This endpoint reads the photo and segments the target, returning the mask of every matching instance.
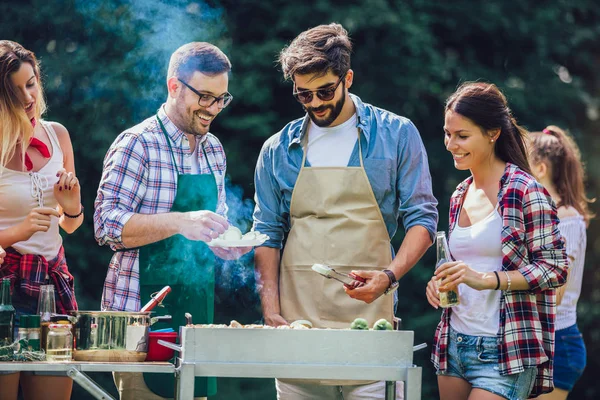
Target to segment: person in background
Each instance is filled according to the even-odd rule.
[[[67,233],[72,234],[83,222],[83,208],[81,204],[79,182],[75,174],[74,155],[69,133],[60,123],[41,120],[46,109],[39,64],[34,54],[19,44],[8,40],[0,40],[0,245],[6,252],[0,271],[0,278],[10,278],[12,289],[12,302],[17,312],[16,326],[20,315],[36,313],[40,288],[47,280],[55,286],[57,312],[62,313],[78,309],[74,291],[74,280],[67,267],[59,226]],[[70,399],[73,381],[68,377],[46,372],[0,373],[0,399],[16,399],[20,380],[25,399]]]
[[[354,76],[350,63],[352,46],[346,30],[337,23],[315,27],[300,34],[281,52],[279,59],[285,77],[293,82],[293,94],[306,113],[304,117],[294,120],[264,143],[256,166],[254,228],[271,238],[254,252],[265,323],[272,326],[286,325],[298,319],[309,320],[316,328],[349,328],[354,318],[363,317],[371,324],[383,317],[391,322],[394,316],[394,292],[399,280],[413,267],[431,244],[437,227],[437,202],[433,195],[427,156],[418,131],[410,120],[364,102],[349,92]],[[305,382],[276,380],[279,399],[373,399],[384,394],[384,382],[346,381],[319,381]],[[359,288],[346,288],[336,281],[328,280],[311,270],[314,263],[326,264],[343,273],[354,273],[366,279],[366,284]],[[396,257],[390,242],[401,220],[406,235]],[[397,386],[398,396],[402,398],[402,384]]]
[[[531,132],[530,162],[534,176],[548,191],[557,205],[560,222],[558,227],[566,242],[566,249],[570,264],[568,282],[558,290],[555,342],[554,382],[555,390],[538,398],[545,400],[565,400],[577,381],[581,377],[586,364],[586,348],[577,325],[577,304],[581,291],[587,241],[586,228],[593,216],[588,208],[589,199],[585,196],[585,171],[582,163],[578,146],[568,134],[557,126],[548,126],[541,132]]]
[[[566,282],[568,262],[564,242],[558,228],[558,219],[555,205],[547,191],[532,177],[525,143],[526,131],[517,124],[501,91],[492,83],[468,82],[461,85],[447,100],[445,110],[444,137],[446,149],[452,154],[455,169],[471,171],[471,176],[458,185],[450,200],[449,231],[449,248],[454,261],[444,263],[435,272],[426,289],[427,300],[435,309],[440,305],[436,280],[443,279],[439,291],[458,290],[460,305],[444,309],[434,337],[432,360],[437,370],[439,391],[441,400],[487,400],[498,399],[521,400],[551,391],[554,348],[554,322],[556,314],[556,289]]]
[[[192,42],[180,47],[171,55],[166,83],[168,94],[166,101],[153,116],[120,134],[108,150],[95,203],[94,223],[96,239],[100,245],[109,245],[115,252],[109,265],[102,298],[102,310],[137,311],[167,284],[172,290],[161,306],[154,309],[157,314],[169,314],[173,317],[171,326],[176,332],[185,322],[185,312],[193,313],[194,323],[212,323],[214,312],[214,254],[223,259],[235,259],[250,251],[252,247],[232,248],[209,247],[205,245],[228,228],[225,188],[226,161],[224,149],[217,137],[209,132],[211,122],[233,99],[228,89],[230,61],[219,48],[207,42]],[[174,396],[173,374],[114,373],[115,383],[122,399],[157,399]],[[216,394],[216,378],[196,378],[195,397]]]

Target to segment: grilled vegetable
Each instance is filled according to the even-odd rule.
[[[364,318],[356,318],[351,324],[350,328],[352,329],[361,330],[369,330],[368,323]]]
[[[393,327],[391,323],[385,319],[381,319],[377,321],[376,321],[374,325],[373,326],[373,330],[393,330]]]

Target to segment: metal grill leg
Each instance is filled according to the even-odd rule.
[[[193,400],[194,396],[194,364],[182,364],[176,369],[175,376],[175,400]]]
[[[71,378],[89,393],[97,399],[102,400],[116,400],[105,391],[95,382],[84,373],[79,371],[75,368],[71,368],[67,371],[67,375]]]

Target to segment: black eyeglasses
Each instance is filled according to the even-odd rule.
[[[177,78],[180,82],[188,88],[197,95],[199,96],[198,105],[206,108],[210,107],[216,102],[219,109],[222,109],[229,105],[233,98],[233,97],[230,93],[226,93],[222,96],[218,97],[212,95],[199,92],[187,83],[181,79]]]
[[[297,91],[293,92],[293,96],[302,104],[308,104],[312,102],[313,98],[313,91],[321,101],[330,101],[335,97],[335,93],[338,87],[343,80],[346,74],[343,74],[340,78],[335,85],[325,88],[314,90],[307,90]]]

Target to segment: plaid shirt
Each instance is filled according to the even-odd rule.
[[[503,291],[500,299],[499,344],[499,371],[501,375],[520,373],[527,367],[537,367],[537,376],[530,396],[534,397],[553,390],[554,321],[556,313],[556,288],[566,282],[568,264],[564,241],[558,229],[558,219],[555,205],[547,191],[531,176],[509,162],[501,179],[498,200],[503,221],[502,238],[502,271],[519,270],[531,286],[527,291]],[[447,370],[447,350],[451,309],[445,309],[436,330],[431,360],[441,372]],[[471,176],[458,186],[450,201],[449,229],[450,235],[458,220],[464,196],[472,180]]]
[[[74,291],[74,278],[69,272],[67,266],[63,247],[61,246],[57,255],[53,260],[47,260],[42,256],[31,254],[22,254],[11,247],[6,248],[6,257],[0,267],[0,278],[10,278],[12,291],[19,287],[19,299],[27,300],[27,304],[37,304],[40,290],[40,286],[46,284],[46,275],[48,275],[51,283],[55,288],[56,311],[61,314],[65,314],[69,311],[78,309]],[[15,303],[14,306],[20,306]]]
[[[169,146],[155,115],[120,134],[111,146],[105,157],[103,171],[95,203],[94,223],[96,239],[101,246],[107,244],[116,252],[112,257],[103,289],[102,310],[135,311],[140,310],[139,273],[139,251],[135,249],[127,250],[122,241],[122,231],[129,218],[135,214],[156,214],[169,212],[176,196],[178,174],[191,174],[191,160],[189,143],[185,134],[172,123],[161,106],[157,114],[163,123],[170,139],[178,169],[173,163]],[[217,213],[224,216],[227,214],[224,184],[226,161],[223,148],[219,140],[213,135],[209,133],[195,143],[205,149],[208,160],[199,146],[197,152],[201,174],[209,174],[211,167],[215,176],[219,193]]]

